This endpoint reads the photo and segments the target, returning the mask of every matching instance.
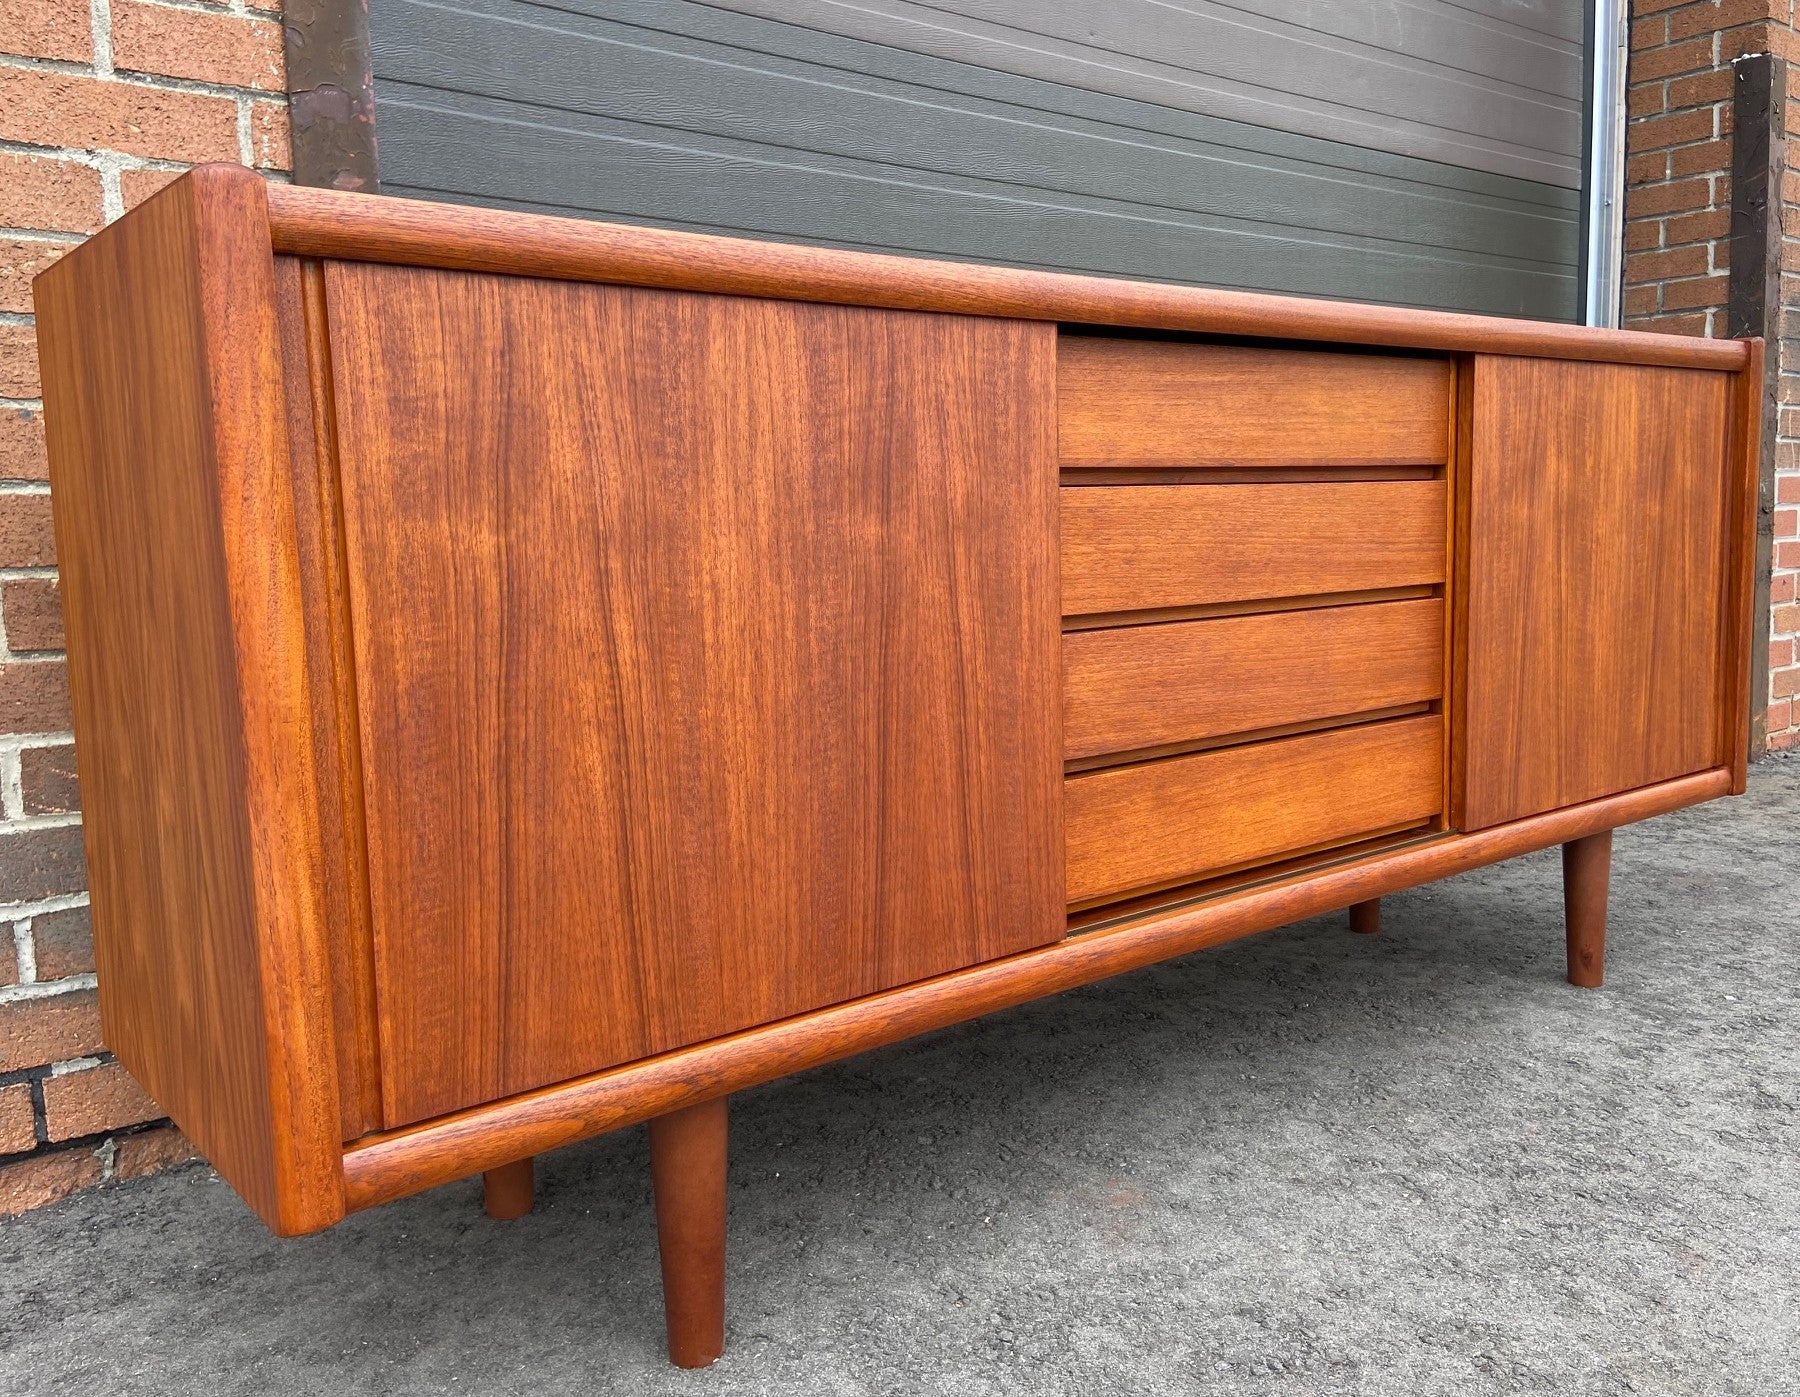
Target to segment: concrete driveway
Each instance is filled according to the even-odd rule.
[[[1588,993],[1563,984],[1559,865],[1553,851],[1391,899],[1381,937],[1351,937],[1339,916],[1254,938],[745,1094],[735,1102],[728,1355],[698,1375],[664,1367],[644,1132],[631,1129],[541,1160],[539,1211],[514,1224],[483,1219],[474,1183],[455,1184],[300,1241],[274,1241],[204,1166],[103,1190],[0,1225],[0,1392],[38,1394],[269,1394],[1506,1393],[1800,1393],[1800,761],[1770,760],[1754,770],[1750,795],[1626,830],[1617,837],[1608,987]]]

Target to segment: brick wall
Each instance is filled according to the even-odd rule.
[[[139,0],[0,0],[0,1216],[106,1180],[142,1174],[189,1156],[186,1144],[103,1048],[97,1014],[82,851],[30,297],[30,278],[85,237],[145,198],[193,162],[230,160],[276,173],[289,167],[280,13],[233,3],[143,3]]]
[[[1698,335],[1725,335],[1731,204],[1732,62],[1743,54],[1771,52],[1800,65],[1795,6],[1785,0],[1633,0],[1626,139],[1624,318],[1629,326]],[[1796,579],[1800,577],[1800,230],[1800,173],[1791,162],[1800,149],[1794,142],[1782,192],[1782,310],[1777,343],[1770,350],[1779,356],[1780,398],[1767,729],[1772,751],[1800,747],[1800,606],[1796,606]],[[1800,118],[1795,68],[1789,69],[1789,124]]]

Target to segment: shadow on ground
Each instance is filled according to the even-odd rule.
[[[1750,794],[1618,834],[1607,989],[1581,992],[1563,984],[1558,862],[1554,850],[1390,899],[1379,938],[1351,937],[1338,916],[1275,932],[740,1095],[734,1104],[728,1355],[711,1371],[683,1375],[664,1366],[644,1133],[631,1129],[543,1159],[538,1212],[505,1225],[481,1217],[474,1183],[449,1186],[298,1241],[275,1241],[203,1166],[100,1191],[0,1225],[0,1391],[37,1394],[670,1393],[1740,1393],[1768,1397],[1800,1386],[1800,761],[1756,768]]]

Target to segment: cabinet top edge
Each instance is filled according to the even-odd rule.
[[[1748,342],[1641,332],[924,259],[272,184],[266,186],[271,248],[282,254],[874,307],[1259,338],[1741,371],[1750,361]],[[203,167],[180,180],[230,178],[217,167]]]

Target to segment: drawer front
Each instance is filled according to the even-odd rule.
[[[1446,576],[1446,485],[1441,479],[1384,481],[1144,486],[1065,486],[1061,491],[1063,614],[1088,615],[1439,584]]]
[[[1433,700],[1443,693],[1443,602],[1426,598],[1068,633],[1063,645],[1065,758],[1077,760],[1191,743],[1233,734],[1361,714]]]
[[[1058,343],[1059,440],[1064,467],[1168,468],[1206,467],[1442,465],[1448,459],[1450,365],[1439,359],[1063,336]]]
[[[1442,719],[1431,714],[1280,739],[1073,776],[1065,782],[1068,897],[1072,906],[1089,905],[1133,892],[1165,887],[1422,823],[1442,810]]]

